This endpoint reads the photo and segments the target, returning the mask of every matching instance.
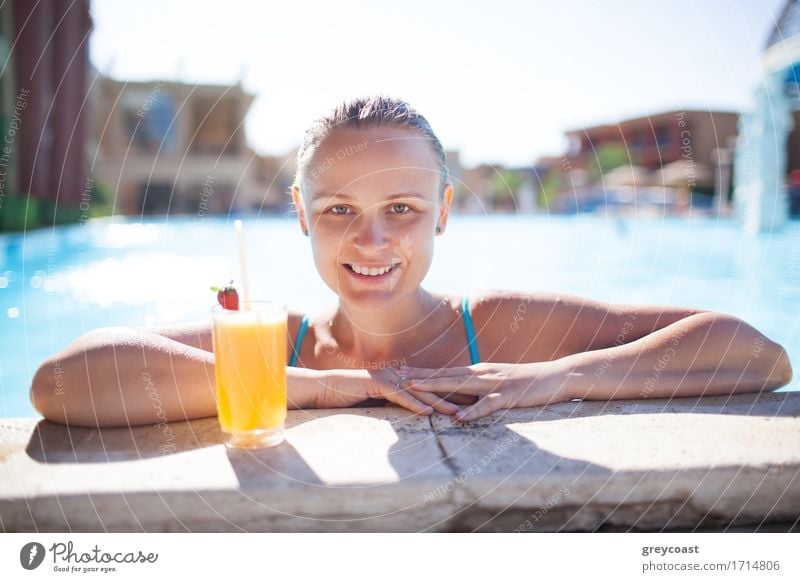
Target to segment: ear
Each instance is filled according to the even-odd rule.
[[[437,224],[442,228],[442,232],[444,232],[452,202],[454,190],[453,184],[449,182],[445,184],[443,196],[443,201],[439,211],[439,214]]]
[[[302,231],[307,233],[308,229],[305,213],[305,209],[302,196],[300,189],[297,185],[292,185],[291,190],[292,199],[296,210]]]

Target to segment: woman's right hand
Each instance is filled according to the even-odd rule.
[[[368,399],[383,399],[403,407],[418,414],[429,415],[435,411],[443,414],[452,415],[460,410],[459,406],[433,394],[406,388],[402,388],[397,385],[399,378],[392,369],[369,370],[365,369],[338,369],[325,371],[325,389],[316,396],[315,408],[339,408],[350,407]]]

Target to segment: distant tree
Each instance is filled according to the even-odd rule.
[[[550,169],[541,179],[538,201],[539,208],[545,210],[549,210],[554,204],[558,198],[564,186],[564,176],[559,169]]]
[[[591,156],[587,167],[589,180],[593,182],[597,181],[601,176],[618,167],[631,164],[627,150],[622,144],[616,143],[600,145],[596,150],[596,154]]]
[[[517,197],[524,178],[522,172],[503,169],[495,173],[491,183],[492,195],[495,207],[512,207],[517,204]]]

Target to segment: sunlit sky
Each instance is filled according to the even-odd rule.
[[[402,2],[310,1],[281,2],[138,0],[134,2],[94,0],[91,7],[95,29],[90,48],[93,65],[113,78],[135,80],[168,79],[192,83],[232,83],[241,78],[245,88],[257,96],[247,120],[248,143],[259,153],[282,155],[297,146],[308,123],[345,97],[380,92],[407,99],[428,118],[447,149],[459,149],[466,165],[486,162],[526,166],[542,155],[559,155],[565,148],[564,130],[681,108],[740,111],[750,106],[750,95],[758,77],[759,55],[785,0],[546,1],[438,2],[434,0],[406,0]]]

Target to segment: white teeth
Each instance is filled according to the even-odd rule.
[[[360,266],[356,264],[351,264],[350,266],[353,271],[362,275],[375,276],[381,275],[386,273],[392,269],[396,265],[392,265],[378,268],[374,267],[370,268]]]

